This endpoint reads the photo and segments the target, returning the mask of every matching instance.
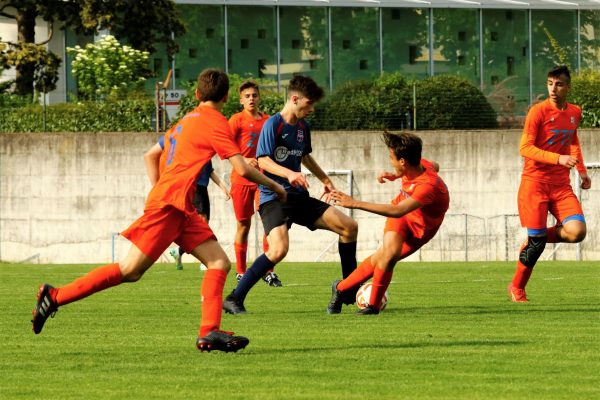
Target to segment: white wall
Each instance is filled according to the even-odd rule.
[[[20,261],[38,254],[40,262],[57,263],[102,263],[111,261],[112,253],[111,239],[114,232],[122,231],[141,214],[149,185],[145,172],[142,155],[158,138],[152,133],[36,134],[0,134],[0,260]],[[426,260],[494,260],[515,259],[524,233],[516,217],[507,215],[517,213],[516,198],[522,162],[518,154],[519,131],[419,132],[425,143],[424,157],[438,161],[441,166],[440,174],[450,188],[451,202],[449,213],[437,237],[412,258]],[[313,155],[324,169],[352,169],[354,174],[354,192],[357,197],[370,201],[388,203],[398,192],[398,184],[377,184],[374,177],[380,170],[389,168],[387,152],[376,132],[315,132],[313,136]],[[291,246],[287,261],[338,261],[336,236],[329,232],[311,232],[295,225],[290,232]],[[600,259],[600,169],[593,173],[593,190],[585,193],[583,201],[589,232],[582,246],[584,259]],[[211,183],[212,228],[232,259],[235,222],[231,205],[215,185]],[[381,242],[384,218],[357,210],[352,214],[359,223],[358,259],[368,256]],[[600,131],[581,131],[580,137],[586,162],[600,162]],[[575,245],[565,245],[557,253],[558,259],[575,259]],[[118,257],[124,255],[129,245],[126,239],[117,238],[115,250]],[[215,168],[221,175],[229,172],[229,163],[215,160]],[[323,190],[319,182],[312,182],[311,193],[318,197]],[[345,177],[335,177],[336,186],[345,189]],[[470,234],[465,238],[465,221]],[[251,245],[250,260],[256,255]]]

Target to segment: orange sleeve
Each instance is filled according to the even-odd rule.
[[[558,164],[559,154],[541,149],[535,145],[537,137],[541,127],[543,119],[543,114],[540,107],[536,107],[531,109],[527,116],[523,132],[520,143],[520,155],[538,162],[549,164]]]
[[[577,132],[575,132],[573,136],[572,141],[570,147],[570,155],[580,160],[576,167],[580,174],[587,174],[587,170],[585,166],[580,144],[578,138]]]

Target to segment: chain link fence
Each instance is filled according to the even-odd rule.
[[[519,215],[515,213],[482,217],[466,214],[447,214],[445,219],[438,233],[434,239],[420,250],[418,257],[423,261],[516,261],[518,256],[519,248],[527,237],[526,229],[521,226]],[[587,235],[583,242],[577,244],[559,243],[548,244],[540,260],[579,260],[598,259],[600,255],[600,208],[597,203],[600,196],[600,163],[587,163],[588,173],[592,181],[592,188],[588,190],[581,190],[579,176],[574,171],[572,179],[576,187],[575,191],[583,207],[587,228]],[[556,224],[554,217],[549,214],[547,225],[552,226]]]

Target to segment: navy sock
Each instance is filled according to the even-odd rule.
[[[357,268],[356,253],[357,242],[352,242],[348,243],[338,242],[338,248],[341,261],[342,271],[343,278],[346,278]]]
[[[247,269],[234,291],[233,294],[238,300],[243,301],[250,290],[265,274],[268,271],[275,266],[275,263],[268,259],[266,255],[262,253],[254,262],[251,267]]]

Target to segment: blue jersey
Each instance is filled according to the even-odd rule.
[[[312,152],[310,133],[310,129],[308,125],[304,120],[300,120],[294,125],[288,125],[279,112],[269,118],[264,124],[259,138],[256,155],[257,159],[263,156],[268,156],[277,164],[296,172],[301,172],[301,165],[302,157]],[[304,188],[293,187],[286,178],[264,171],[265,175],[282,185],[287,192],[301,193],[307,192]],[[277,194],[263,185],[259,185],[260,195],[260,199],[259,204],[278,199]]]
[[[203,168],[198,175],[196,180],[196,184],[200,186],[208,186],[210,178],[210,176],[214,170],[213,166],[212,165],[212,161],[209,161]],[[158,140],[158,143],[163,150],[164,148],[164,136],[160,136]]]

